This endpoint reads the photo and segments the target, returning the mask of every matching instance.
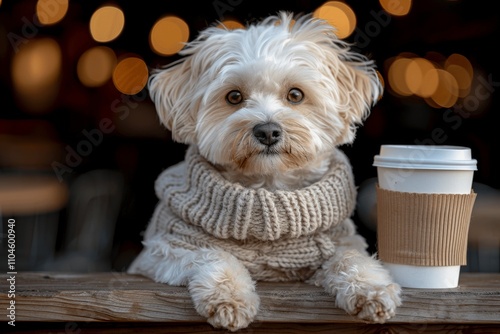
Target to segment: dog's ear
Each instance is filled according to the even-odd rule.
[[[197,144],[197,120],[200,107],[206,96],[207,87],[217,76],[221,64],[225,63],[227,55],[222,52],[227,44],[225,38],[230,31],[213,26],[201,31],[197,38],[187,44],[179,53],[182,58],[164,68],[153,71],[150,77],[148,85],[151,97],[154,102],[161,121],[172,133],[172,138],[177,141],[188,144]]]
[[[155,105],[159,117],[161,121],[172,133],[173,140],[187,144],[191,144],[196,143],[196,133],[195,131],[199,100],[194,96],[196,91],[197,78],[191,69],[192,65],[192,61],[191,57],[186,57],[179,61],[172,64],[166,68],[154,70],[151,74],[148,85],[151,98]]]
[[[357,124],[361,124],[368,116],[372,108],[380,98],[383,91],[383,87],[375,67],[374,63],[363,56],[349,51],[344,54],[344,58],[337,68],[337,80],[340,87],[341,87],[339,96],[341,100],[341,104],[346,107],[342,113],[342,115],[350,125],[350,130],[346,138],[346,142],[353,142]]]
[[[382,95],[383,87],[378,75],[374,62],[363,55],[354,51],[349,43],[337,37],[335,28],[323,20],[305,16],[298,19],[291,31],[301,38],[313,43],[312,51],[321,59],[320,66],[324,66],[321,71],[328,76],[330,80],[326,80],[325,84],[331,99],[335,102],[335,109],[346,124],[344,132],[339,139],[339,144],[353,143],[357,125],[361,124],[368,116],[373,106]]]
[[[340,139],[342,143],[351,143],[354,139],[357,125],[361,124],[368,116],[372,108],[382,95],[383,87],[376,69],[374,62],[358,52],[353,51],[350,44],[338,38],[335,33],[335,28],[323,21],[319,20],[312,20],[308,22],[314,27],[310,30],[317,32],[316,37],[316,46],[323,51],[320,52],[331,77],[328,88],[333,95],[333,99],[336,101],[340,115],[345,121],[347,125],[345,132]]]
[[[373,61],[360,54],[344,49],[342,53],[335,52],[330,58],[331,63],[330,68],[337,84],[339,104],[341,106],[340,110],[340,114],[348,125],[342,139],[343,143],[352,143],[354,140],[357,126],[361,124],[368,116],[372,108],[380,98],[383,91],[383,87]]]

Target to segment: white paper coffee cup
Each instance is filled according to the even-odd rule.
[[[377,167],[377,173],[379,186],[384,189],[403,192],[432,193],[467,194],[471,191],[474,170],[477,170],[477,161],[471,158],[471,148],[456,146],[399,145],[381,145],[380,155],[375,156],[373,165]]]
[[[373,165],[377,167],[378,186],[382,189],[397,192],[427,194],[470,194],[472,185],[474,171],[477,170],[477,161],[471,158],[471,151],[468,147],[454,146],[400,145],[381,145],[380,155],[375,156]],[[386,267],[391,273],[396,282],[404,287],[421,288],[452,288],[458,286],[460,266],[436,266],[410,265],[399,263],[390,263],[382,259]],[[397,222],[402,224],[406,222]]]

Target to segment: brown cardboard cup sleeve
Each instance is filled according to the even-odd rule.
[[[410,193],[386,190],[381,188],[377,185],[377,225],[378,255],[380,260],[384,262],[417,266],[449,266],[466,265],[466,259],[468,231],[473,207],[476,195],[472,190],[470,194],[444,194]]]

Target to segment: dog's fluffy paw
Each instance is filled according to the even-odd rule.
[[[228,302],[224,302],[217,305],[212,305],[208,307],[213,310],[212,311],[207,320],[213,326],[217,328],[225,328],[234,331],[245,328],[253,321],[258,309],[258,302],[247,300],[246,301],[240,300],[233,300]]]
[[[234,331],[247,327],[254,319],[260,304],[260,299],[255,291],[255,287],[249,276],[245,275],[238,277],[234,275],[224,275],[221,277],[198,277],[189,283],[189,288],[195,307],[199,314],[206,317],[208,322],[213,326],[217,328],[225,328]]]
[[[383,323],[395,315],[396,308],[401,305],[400,292],[401,290],[398,284],[390,284],[386,286],[370,286],[358,290],[350,302],[347,311],[351,314],[355,315],[360,319],[370,322],[379,323]]]

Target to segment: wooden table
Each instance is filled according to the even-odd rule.
[[[11,300],[15,300],[15,329],[25,333],[134,333],[140,330],[149,333],[220,333],[226,330],[214,330],[194,309],[186,288],[169,286],[153,282],[145,277],[113,272],[109,273],[75,274],[32,272],[25,273],[20,272],[15,275],[15,298],[9,298],[8,293],[10,286],[7,273],[0,275],[0,314],[7,312],[6,308]],[[476,332],[500,333],[500,274],[472,273],[462,273],[458,289],[403,289],[403,305],[399,308],[395,317],[383,325],[366,324],[348,315],[342,310],[335,307],[333,299],[320,288],[300,283],[258,283],[257,290],[261,297],[261,308],[254,323],[240,333],[298,333],[302,332],[325,333],[461,333],[472,329]],[[2,314],[1,331],[14,328],[7,324],[6,316]]]

